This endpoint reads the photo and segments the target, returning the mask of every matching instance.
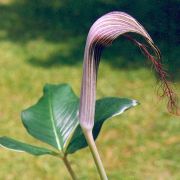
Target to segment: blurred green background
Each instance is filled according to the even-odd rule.
[[[162,52],[165,67],[173,80],[178,94],[180,87],[180,68],[178,38],[178,13],[180,5],[178,0],[155,0],[134,1],[98,0],[85,1],[79,0],[55,0],[51,1],[37,0],[0,0],[0,115],[0,136],[5,135],[36,144],[46,146],[28,135],[23,127],[20,118],[20,111],[35,103],[42,94],[42,88],[45,83],[61,83],[65,82],[70,83],[78,96],[80,92],[83,54],[86,37],[90,27],[95,20],[102,15],[113,10],[124,11],[135,17],[147,30]],[[179,118],[168,113],[165,102],[156,97],[157,81],[150,64],[140,52],[137,47],[120,37],[114,44],[103,53],[98,80],[97,97],[110,96],[116,96],[133,98],[139,100],[141,104],[118,117],[110,120],[105,123],[97,143],[101,156],[110,179],[137,180],[178,180],[180,176],[180,158],[179,154],[180,148],[180,138],[179,134],[180,124]],[[0,180],[45,180],[69,179],[69,176],[63,164],[60,160],[46,156],[37,158],[24,153],[20,154],[0,148]],[[99,179],[95,167],[88,149],[86,148],[69,157],[75,171],[81,180]]]

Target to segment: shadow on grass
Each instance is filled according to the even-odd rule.
[[[139,49],[131,43],[126,40],[127,39],[119,38],[113,45],[105,49],[104,50],[102,54],[103,61],[104,61],[110,64],[113,68],[117,68],[121,69],[122,68],[127,69],[131,69],[145,67],[149,68],[151,64],[141,53]],[[83,60],[84,46],[83,48],[84,43],[81,44],[81,41],[80,43],[76,45],[80,48],[76,49],[77,48],[71,48],[71,50],[67,52],[63,52],[63,51],[56,53],[51,54],[46,58],[38,58],[34,57],[30,59],[29,60],[28,62],[32,65],[47,68],[58,66],[67,65],[78,65],[82,64]]]
[[[45,59],[32,58],[27,61],[34,66],[39,66],[47,68],[59,65],[74,65],[82,63],[83,55],[83,51],[87,34],[90,27],[95,20],[102,15],[110,11],[117,10],[124,11],[132,15],[139,20],[147,29],[150,33],[153,39],[158,42],[163,55],[165,58],[165,65],[170,71],[176,80],[180,79],[180,74],[179,70],[180,64],[178,57],[179,48],[177,47],[178,41],[178,28],[177,30],[178,19],[177,15],[178,9],[178,1],[169,2],[168,0],[161,1],[149,0],[145,2],[137,0],[135,4],[132,0],[126,2],[122,1],[121,2],[109,1],[96,1],[94,0],[90,1],[70,0],[54,1],[32,0],[31,1],[25,0],[15,0],[6,5],[0,4],[0,33],[0,40],[5,39],[19,43],[23,45],[29,41],[40,38],[46,41],[56,43],[64,42],[75,43],[77,45],[70,49],[68,54],[63,54],[63,52],[56,52],[50,55]],[[117,68],[136,68],[144,66],[145,62],[143,56],[141,56],[137,48],[130,44],[123,41],[115,43],[110,49],[106,50],[103,56],[105,60],[107,60],[110,65]],[[117,58],[121,55],[122,58]],[[83,39],[80,41],[76,39]]]

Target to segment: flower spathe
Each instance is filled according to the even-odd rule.
[[[83,73],[80,102],[80,108],[79,115],[81,127],[85,129],[92,129],[94,124],[95,103],[96,95],[96,82],[98,69],[100,58],[103,48],[111,44],[115,39],[121,35],[123,35],[140,47],[144,54],[150,59],[159,75],[160,79],[164,82],[163,87],[163,91],[169,98],[172,106],[176,105],[171,103],[175,103],[174,97],[171,89],[168,84],[166,80],[166,74],[162,67],[160,60],[160,53],[158,49],[154,44],[150,36],[140,23],[138,23],[136,19],[126,13],[122,12],[114,11],[116,12],[111,12],[99,18],[92,26],[89,31],[86,43],[84,56]],[[125,34],[131,32],[132,32],[140,35],[144,37],[148,44],[156,55],[156,59],[149,53],[145,46],[140,43],[132,38],[128,35]]]

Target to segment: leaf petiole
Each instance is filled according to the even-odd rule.
[[[71,176],[71,177],[73,180],[77,180],[77,179],[73,170],[71,167],[70,163],[67,158],[67,154],[66,153],[62,159],[68,171]]]

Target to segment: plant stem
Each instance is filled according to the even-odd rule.
[[[70,164],[67,158],[67,157],[66,153],[63,158],[62,158],[65,165],[68,171],[71,176],[71,177],[73,180],[77,180],[77,179],[73,170],[72,169]]]
[[[97,168],[100,176],[101,178],[101,180],[108,180],[106,173],[101,160],[96,146],[92,133],[92,130],[89,130],[83,129],[84,134],[90,149],[92,154]]]

